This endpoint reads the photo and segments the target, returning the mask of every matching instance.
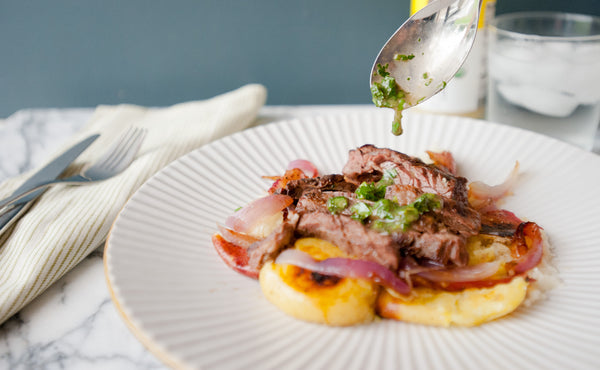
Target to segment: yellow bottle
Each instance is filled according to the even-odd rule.
[[[418,105],[415,109],[435,113],[458,115],[480,118],[484,118],[487,89],[487,59],[486,55],[487,43],[487,38],[484,27],[495,17],[495,10],[496,0],[483,0],[481,8],[477,35],[470,53],[465,62],[454,77],[440,93]],[[411,0],[411,15],[419,10],[434,0]]]

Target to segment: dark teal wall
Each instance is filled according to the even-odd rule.
[[[243,1],[209,0],[200,1],[112,0],[103,1],[63,0],[0,1],[0,117],[5,117],[19,109],[34,107],[90,107],[100,104],[130,103],[148,105],[165,105],[188,100],[206,98],[252,82],[265,84],[269,91],[268,104],[334,104],[370,102],[368,81],[371,64],[382,44],[408,16],[409,0],[308,0],[304,1],[268,0]],[[584,0],[556,1],[498,0],[498,12],[506,12],[515,9],[559,9],[600,15],[600,0]]]
[[[497,14],[518,11],[559,11],[586,14],[600,16],[600,0],[497,0]]]

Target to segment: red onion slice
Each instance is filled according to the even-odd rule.
[[[276,213],[281,211],[293,203],[293,200],[290,196],[278,194],[272,194],[265,197],[255,200],[226,219],[225,224],[226,227],[237,232],[245,233],[251,230],[256,225],[260,223],[267,218],[272,216]]]
[[[313,258],[310,254],[293,248],[289,248],[284,250],[279,254],[275,260],[275,263],[280,264],[288,264],[293,265],[316,272],[320,272],[315,270],[310,267],[318,268],[315,266],[320,262]]]
[[[437,282],[453,283],[460,282],[473,282],[487,279],[494,275],[500,269],[500,262],[496,261],[494,262],[481,263],[476,265],[447,269],[423,271],[416,274],[430,281]]]
[[[518,178],[519,162],[516,162],[514,168],[505,180],[500,184],[493,186],[488,185],[480,181],[469,183],[468,199],[471,206],[477,210],[481,210],[490,206],[495,206],[495,203],[502,198],[510,194]]]
[[[240,247],[247,249],[250,245],[259,240],[259,239],[247,234],[237,232],[221,225],[217,225],[218,227],[219,233],[223,238],[225,240],[230,243],[234,244]]]
[[[299,169],[308,177],[314,177],[318,176],[318,171],[315,165],[311,162],[307,160],[301,159],[297,159],[292,161],[288,164],[287,170],[295,169],[295,168]]]
[[[516,247],[526,248],[526,252],[512,263],[507,266],[512,273],[508,277],[492,278],[502,266],[500,261],[489,262],[470,266],[445,269],[434,266],[425,267],[425,271],[417,267],[411,267],[406,271],[409,275],[416,275],[438,285],[443,289],[456,290],[468,288],[481,288],[509,282],[513,277],[518,276],[530,270],[539,264],[543,256],[543,241],[540,228],[537,224],[530,222],[520,224],[512,243],[519,243]],[[286,249],[278,256],[275,262],[282,264],[291,264],[321,274],[342,277],[363,278],[382,285],[401,294],[406,294],[410,292],[410,286],[391,271],[383,266],[374,262],[344,258],[331,258],[321,261],[316,261],[307,253],[294,249]]]
[[[375,262],[336,257],[326,259],[322,261],[316,261],[307,253],[294,249],[286,249],[276,258],[275,263],[282,264],[291,264],[320,274],[340,277],[361,278],[369,280],[375,283],[380,284],[401,294],[407,294],[411,291],[407,283],[402,280],[391,271],[385,267]]]

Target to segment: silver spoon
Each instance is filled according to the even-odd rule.
[[[370,80],[374,104],[378,106],[393,108],[396,112],[392,132],[396,135],[402,134],[401,118],[403,109],[417,105],[441,91],[457,72],[467,58],[476,36],[480,8],[482,0],[438,0],[432,2],[410,17],[391,37],[382,48],[373,65]]]

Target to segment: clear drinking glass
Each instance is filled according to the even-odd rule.
[[[489,77],[486,116],[488,120],[532,130],[569,142],[587,150],[591,150],[600,119],[600,17],[554,12],[522,12],[497,16],[488,29],[488,69]]]

